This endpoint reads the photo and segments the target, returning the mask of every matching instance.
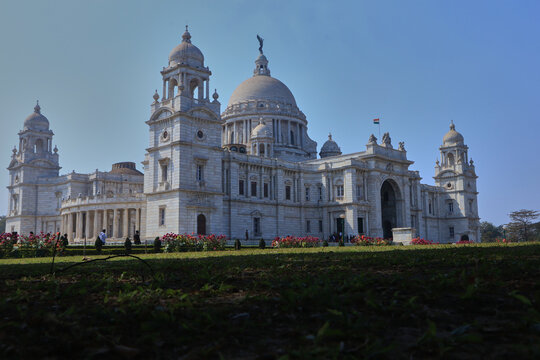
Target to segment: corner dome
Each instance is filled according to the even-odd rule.
[[[446,146],[463,145],[464,143],[464,139],[462,135],[458,132],[455,130],[455,126],[453,122],[452,122],[450,126],[450,130],[447,132],[443,138],[443,145]]]
[[[261,121],[253,130],[251,135],[251,139],[266,138],[273,138],[273,133],[272,128],[270,124],[267,124],[263,121]]]
[[[204,67],[204,57],[202,53],[196,46],[191,43],[191,36],[187,29],[186,25],[186,30],[182,36],[182,42],[174,48],[171,52],[169,56],[169,65],[173,66],[177,64],[186,64],[193,67]]]
[[[342,154],[341,150],[337,143],[336,142],[332,140],[332,136],[330,133],[328,136],[328,140],[324,143],[319,154],[321,158],[323,158],[331,156],[337,156]]]
[[[47,131],[49,130],[49,121],[45,116],[41,114],[40,110],[39,101],[34,108],[34,112],[27,117],[24,122],[24,130],[28,130]]]
[[[295,107],[297,106],[294,96],[287,86],[277,79],[270,76],[262,76],[256,75],[244,81],[235,89],[230,98],[228,106],[249,101],[267,101],[276,102],[293,105]]]

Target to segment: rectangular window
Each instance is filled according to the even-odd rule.
[[[306,201],[310,201],[310,189],[311,188],[307,187],[305,189],[305,199]]]
[[[323,200],[323,195],[322,186],[318,186],[318,188],[319,200]]]
[[[432,214],[432,203],[430,199],[428,202],[428,210],[429,214]]]
[[[307,220],[306,223],[306,232],[309,233],[311,232],[310,220]]]
[[[266,198],[270,197],[269,196],[269,185],[268,183],[264,183],[263,190],[265,199]]]
[[[257,182],[251,182],[251,195],[252,197],[256,197],[257,195]]]
[[[453,240],[454,236],[454,228],[455,227],[451,226],[449,228],[449,234],[450,238],[452,238]]]
[[[244,180],[239,180],[239,195],[244,195],[245,191],[244,193]]]
[[[358,233],[360,234],[364,234],[364,219],[362,217],[358,217],[357,219]]]
[[[291,198],[291,187],[287,185],[285,188],[285,198],[286,200],[290,200]]]
[[[342,185],[337,185],[336,188],[336,197],[341,198],[344,196],[344,186]]]
[[[159,208],[159,224],[160,226],[164,226],[165,224],[165,208]]]
[[[362,198],[362,186],[360,185],[356,185],[356,196],[357,200],[361,200]]]
[[[255,217],[254,219],[253,217],[253,231],[255,236],[257,236],[261,235],[260,220],[260,218],[259,217]]]
[[[197,181],[203,181],[203,166],[201,165],[197,165],[197,170],[196,177]]]
[[[321,220],[318,221],[319,228],[319,232],[322,233],[323,231],[323,221]]]
[[[453,203],[451,200],[449,203],[448,201],[448,211],[449,213],[453,213],[454,208]]]
[[[166,165],[161,165],[161,176],[162,182],[166,182],[168,178],[168,166]]]

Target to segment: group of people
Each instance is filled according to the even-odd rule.
[[[352,235],[344,235],[340,232],[338,233],[333,233],[333,234],[329,236],[328,241],[331,242],[338,242],[342,240],[345,242],[350,242],[353,237],[354,239],[354,236]]]
[[[104,245],[106,244],[107,236],[106,229],[103,229],[99,235],[100,236],[98,236],[102,243],[102,245]],[[135,246],[136,245],[140,245],[141,243],[139,231],[137,230],[134,235],[133,237]]]

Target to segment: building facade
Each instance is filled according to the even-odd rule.
[[[148,124],[150,142],[142,165],[144,174],[137,171],[134,163],[118,163],[108,172],[60,175],[58,149],[52,146],[53,133],[49,128],[49,122],[38,105],[25,122],[8,168],[10,176],[7,230],[23,233],[60,231],[75,241],[95,237],[103,227],[114,238],[124,238],[139,230],[142,238],[152,239],[167,233],[220,233],[232,238],[244,238],[246,232],[253,239],[290,235],[309,235],[326,238],[332,234],[354,235],[359,234],[389,238],[393,236],[393,229],[408,228],[419,236],[438,242],[454,242],[461,239],[480,241],[475,168],[463,138],[452,123],[439,150],[441,161],[435,164],[435,186],[422,184],[419,173],[410,169],[411,164],[402,141],[395,149],[387,132],[379,142],[375,135],[370,136],[364,149],[345,155],[330,135],[317,156],[317,143],[308,136],[308,122],[287,86],[271,75],[267,59],[261,48],[251,77],[239,84],[222,114],[217,92],[210,93],[211,70],[205,65],[203,53],[191,42],[191,34],[186,30],[179,45],[170,52],[168,66],[161,71],[163,83],[162,96],[155,92]]]

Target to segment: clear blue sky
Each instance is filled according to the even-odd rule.
[[[451,119],[463,135],[477,167],[480,215],[482,219],[499,224],[507,222],[509,211],[524,208],[540,210],[540,169],[538,135],[540,131],[540,1],[397,1],[177,1],[113,1],[109,0],[77,1],[47,1],[3,0],[0,4],[0,114],[2,136],[0,157],[5,169],[9,164],[12,147],[19,142],[17,134],[38,98],[55,134],[54,143],[58,145],[62,172],[108,170],[113,162],[136,161],[140,169],[148,141],[147,121],[154,90],[161,92],[160,70],[167,65],[168,54],[180,41],[185,24],[189,24],[193,42],[205,54],[205,61],[212,71],[211,86],[217,88],[223,111],[234,88],[251,74],[258,51],[257,32],[265,39],[264,49],[273,75],[288,85],[309,121],[309,135],[321,146],[330,130],[344,153],[364,150],[370,133],[378,131],[371,119],[380,116],[382,131],[389,131],[394,143],[404,140],[414,170],[420,170],[424,183],[433,184],[434,163]],[[0,214],[7,213],[8,172],[4,169],[0,179]]]

